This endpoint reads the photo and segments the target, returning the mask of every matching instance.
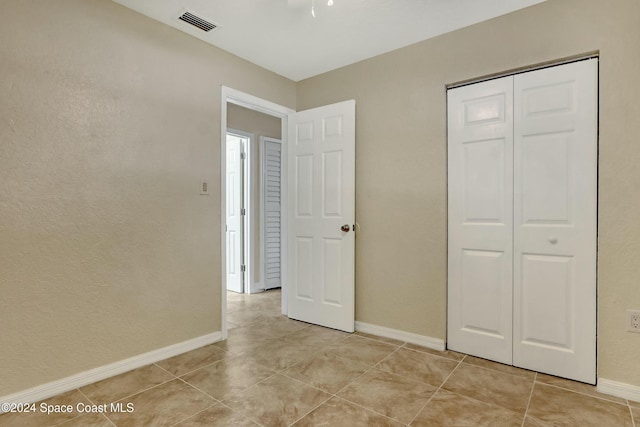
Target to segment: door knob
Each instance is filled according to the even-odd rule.
[[[550,236],[548,239],[548,241],[552,244],[556,244],[558,242],[558,238],[554,236]]]
[[[345,225],[341,226],[341,231],[345,232],[349,232],[350,228],[351,227],[347,224],[343,224]]]

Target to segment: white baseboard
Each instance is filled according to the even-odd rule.
[[[220,341],[221,337],[221,332],[215,332],[155,350],[106,365],[88,370],[74,375],[47,383],[12,394],[0,397],[0,403],[33,403],[113,376],[165,359]]]
[[[356,321],[355,326],[356,331],[393,339],[410,343],[436,350],[441,351],[445,350],[444,340],[431,337],[394,329]]]
[[[598,378],[597,391],[602,393],[611,395],[619,397],[637,402],[640,402],[640,386],[633,385],[619,382],[602,378]]]

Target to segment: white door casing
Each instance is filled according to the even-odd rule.
[[[512,192],[512,132],[513,94],[511,76],[486,82],[481,85],[471,85],[448,91],[448,186],[448,348],[509,364],[512,362]]]
[[[243,244],[244,240],[243,231],[243,218],[241,214],[242,205],[243,177],[241,154],[242,152],[242,139],[236,136],[231,135],[226,135],[226,222],[227,264],[226,268],[227,274],[227,289],[233,291],[241,293],[244,292],[244,275],[241,269],[243,262]]]
[[[596,294],[597,212],[597,61],[592,59],[514,76],[514,191],[514,365],[594,384],[596,377]]]
[[[288,185],[288,257],[288,314],[291,318],[349,332],[354,332],[354,303],[355,299],[354,266],[355,232],[351,229],[355,222],[355,101],[352,100],[295,113],[289,116],[288,161],[289,176]],[[341,231],[342,226],[347,226],[350,231]]]

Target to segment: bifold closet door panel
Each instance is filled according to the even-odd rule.
[[[512,364],[512,289],[513,177],[513,77],[508,77],[448,90],[448,348],[505,363]]]
[[[513,363],[517,366],[590,383],[595,383],[596,365],[596,249],[597,205],[597,60],[587,60],[514,76],[514,286]]]

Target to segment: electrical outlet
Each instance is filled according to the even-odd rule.
[[[627,310],[627,331],[632,332],[640,333],[640,310]]]

